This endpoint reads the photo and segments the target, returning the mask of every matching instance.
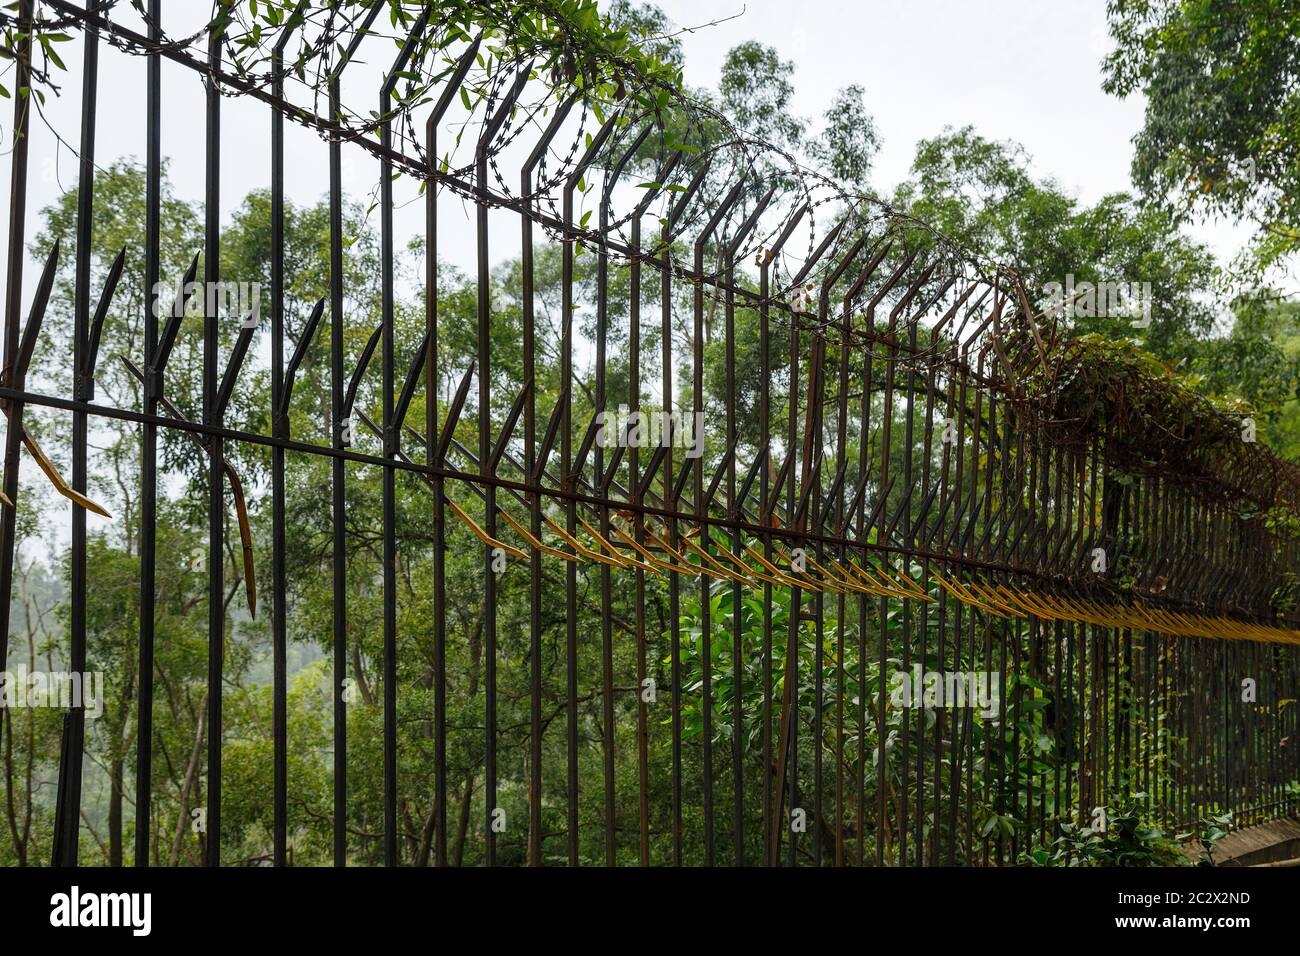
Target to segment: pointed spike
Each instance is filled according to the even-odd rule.
[[[509,440],[523,409],[527,396],[531,392],[534,382],[533,378],[529,377],[524,383],[512,406],[500,433],[496,444],[489,459],[489,465],[490,473],[495,474],[498,465],[508,445]]]
[[[223,414],[228,404],[248,350],[251,340],[257,330],[256,325],[242,328],[228,361],[226,369],[219,387],[214,407],[218,418]],[[256,305],[248,318],[252,319],[257,313]]]
[[[24,379],[31,360],[52,289],[61,241],[56,239],[47,258],[33,301],[32,308],[22,338],[19,351],[14,368],[10,370],[9,384],[18,388]]]
[[[566,387],[561,393],[551,414],[543,440],[536,453],[536,460],[532,477],[534,484],[538,482],[545,472],[547,460],[556,438],[563,415],[564,409],[569,400],[570,390]]]
[[[454,396],[436,446],[434,460],[431,464],[437,465],[443,461],[449,446],[453,438],[455,428],[464,405],[476,366],[475,360],[471,360]]]
[[[86,378],[93,379],[97,364],[97,359],[103,327],[111,300],[123,271],[127,249],[124,245],[111,266],[92,320],[88,336],[84,374]]]
[[[360,381],[376,349],[382,333],[383,327],[381,322],[372,333],[359,359],[355,370],[347,388],[343,408],[345,417],[351,413]]]
[[[424,368],[426,355],[429,345],[429,339],[427,329],[422,336],[420,345],[405,380],[394,410],[393,424],[395,429],[400,429],[414,395],[415,390],[419,383],[420,375]]]
[[[168,320],[164,326],[153,359],[153,369],[160,377],[165,368],[179,331],[186,310],[189,297],[193,291],[191,287],[197,273],[199,257],[196,253],[183,277],[170,311]]]
[[[297,370],[304,358],[322,317],[326,299],[321,297],[316,304],[305,326],[302,334],[298,341],[285,373],[284,386],[282,394],[280,411],[283,415],[288,412],[290,399]]]
[[[69,486],[58,470],[35,441],[24,428],[22,439],[25,446],[47,478],[60,494],[76,504],[105,518],[112,518],[108,512],[92,500]]]

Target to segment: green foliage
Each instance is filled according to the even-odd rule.
[[[1197,865],[1208,866],[1214,865],[1213,853],[1218,843],[1230,830],[1233,824],[1233,815],[1230,811],[1225,813],[1208,817],[1202,821],[1199,835],[1200,850]]]
[[[1196,377],[1177,373],[1132,340],[1110,339],[1091,333],[1072,340],[1063,347],[1056,380],[1042,384],[1053,391],[1045,396],[1057,418],[1074,423],[1081,433],[1093,422],[1106,422],[1114,431],[1111,442],[1122,445],[1134,457],[1166,452],[1166,444],[1195,450],[1239,448],[1243,445],[1241,421],[1254,411],[1240,400],[1211,397],[1195,390]]]
[[[1136,137],[1132,176],[1146,197],[1180,216],[1223,214],[1253,220],[1259,227],[1254,257],[1258,266],[1272,265],[1300,247],[1300,129],[1295,120],[1300,107],[1300,11],[1294,3],[1257,0],[1109,0],[1110,33],[1118,45],[1104,62],[1105,90],[1119,96],[1143,93],[1146,105],[1145,124]]]
[[[1190,862],[1177,843],[1166,835],[1162,829],[1145,822],[1149,809],[1143,801],[1146,795],[1138,794],[1133,802],[1117,808],[1099,807],[1106,822],[1097,830],[1090,824],[1061,823],[1062,834],[1050,846],[1033,849],[1028,860],[1039,866],[1132,867],[1180,866]]]
[[[1182,236],[1169,218],[1140,207],[1126,194],[1111,194],[1086,207],[1051,180],[1035,180],[1021,145],[989,141],[970,127],[951,129],[918,144],[910,178],[898,188],[894,202],[964,247],[1019,272],[1033,291],[1043,283],[1125,282],[1150,283],[1152,302],[1150,326],[1137,331],[1130,316],[1067,316],[1067,334],[1098,333],[1114,339],[1141,335],[1143,347],[1173,364],[1184,359],[1193,343],[1213,329],[1213,311],[1203,300],[1216,278],[1213,260],[1207,248]]]
[[[718,93],[720,107],[742,130],[778,146],[793,147],[799,145],[803,127],[789,111],[794,94],[793,75],[795,71],[794,62],[782,60],[774,47],[752,40],[740,44],[729,50],[722,67]]]
[[[1300,306],[1294,303],[1267,301],[1254,297],[1243,297],[1235,303],[1236,320],[1228,336],[1210,338],[1199,344],[1190,368],[1196,375],[1193,385],[1205,393],[1239,398],[1254,410],[1259,440],[1285,458],[1300,460],[1300,322]]]
[[[873,118],[865,108],[865,91],[861,86],[854,84],[837,92],[824,114],[825,127],[819,138],[809,145],[809,156],[826,171],[848,186],[860,190],[866,190],[874,157],[881,145],[881,138]]]

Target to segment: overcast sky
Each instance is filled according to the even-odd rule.
[[[854,83],[861,85],[883,141],[872,183],[886,193],[907,176],[917,142],[951,126],[971,125],[987,139],[1019,141],[1028,151],[1034,176],[1055,178],[1068,192],[1089,203],[1110,192],[1131,190],[1131,140],[1142,124],[1144,100],[1140,95],[1123,101],[1102,92],[1100,63],[1110,48],[1103,0],[800,0],[796,3],[758,0],[661,0],[658,5],[682,28],[741,14],[738,18],[682,36],[688,85],[715,87],[727,50],[752,37],[777,48],[783,58],[795,62],[795,111],[817,125],[835,90]],[[1225,257],[1235,253],[1248,231],[1212,224],[1187,230]]]

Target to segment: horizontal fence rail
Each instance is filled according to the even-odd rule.
[[[428,4],[389,26],[388,4],[327,6],[281,23],[255,69],[234,66],[238,22],[218,22],[185,40],[164,34],[161,0],[149,0],[143,29],[109,4],[45,0],[40,11],[82,47],[76,231],[49,244],[33,295],[23,298],[30,111],[16,98],[4,351],[5,469],[0,527],[1,662],[8,660],[23,462],[32,459],[71,505],[67,663],[86,671],[87,592],[95,586],[86,511],[106,514],[88,481],[90,436],[101,420],[137,427],[138,650],[133,759],[135,864],[158,862],[158,841],[196,841],[210,867],[236,851],[221,814],[231,800],[269,807],[266,861],[286,866],[303,826],[289,713],[290,648],[304,639],[293,596],[327,581],[330,685],[330,746],[307,755],[332,792],[328,860],[344,863],[907,865],[1019,864],[1075,828],[1113,827],[1135,803],[1175,833],[1228,813],[1239,826],[1294,813],[1300,798],[1296,711],[1300,634],[1295,588],[1300,471],[1238,436],[1238,422],[1214,412],[1177,436],[1161,425],[1175,398],[1136,380],[1128,396],[1093,375],[1095,355],[1010,272],[962,251],[916,220],[840,187],[690,101],[640,89],[608,104],[584,94],[583,76],[537,75],[545,51],[472,33]],[[205,517],[207,679],[194,733],[207,755],[181,797],[161,792],[155,721],[161,601],[159,528],[176,461],[192,462],[191,502]],[[144,262],[133,354],[98,355],[123,267],[93,264],[97,50],[103,45],[139,57],[146,133],[146,217],[131,257]],[[272,149],[260,162],[271,184],[267,297],[243,311],[207,294],[226,280],[220,211],[223,100],[232,96],[264,104]],[[162,295],[164,60],[204,90],[205,225],[182,284]],[[224,771],[227,664],[245,626],[269,619],[272,791],[234,793]],[[286,124],[316,131],[329,173],[326,295],[295,303],[286,244]],[[374,160],[380,248],[377,312],[360,308],[349,284],[344,155]],[[81,837],[85,708],[72,707],[64,721],[52,861],[76,865]],[[424,272],[417,320],[398,307],[395,174],[422,182]],[[446,319],[439,197],[473,213],[472,322]],[[40,334],[61,260],[75,257],[71,348]],[[70,423],[68,482],[38,444],[35,413]],[[73,382],[67,395],[28,387],[28,366],[55,353]],[[171,360],[187,316],[201,315],[201,365],[191,372]],[[250,416],[239,401],[266,354],[270,406]],[[135,405],[95,399],[106,366],[138,390]],[[383,76],[355,110],[344,91],[362,59]],[[355,802],[358,773],[382,779],[378,806]],[[349,725],[359,707],[375,708],[373,748]],[[493,260],[518,248],[519,268],[503,277]],[[267,461],[266,480],[242,473],[251,454]],[[361,482],[378,473],[379,501],[358,498]],[[1142,387],[1146,419],[1125,414]]]

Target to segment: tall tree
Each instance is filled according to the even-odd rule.
[[[1109,0],[1109,29],[1118,46],[1104,61],[1104,90],[1122,97],[1141,92],[1146,98],[1145,123],[1136,137],[1132,176],[1145,197],[1183,216],[1224,214],[1257,223],[1259,230],[1253,258],[1254,266],[1268,266],[1300,248],[1300,4],[1292,0]]]
[[[1217,275],[1209,250],[1179,234],[1177,224],[1158,211],[1144,208],[1125,193],[1110,194],[1091,206],[1084,205],[1051,180],[1034,179],[1024,149],[1019,144],[992,142],[968,127],[946,131],[918,145],[910,179],[897,190],[896,203],[971,250],[1019,270],[1031,285],[1082,283],[1150,283],[1150,319],[1125,312],[1089,316],[1084,309],[1071,310],[1069,318],[1076,333],[1100,332],[1109,336],[1142,338],[1147,348],[1172,364],[1187,358],[1194,341],[1212,331],[1215,315],[1207,298]]]

